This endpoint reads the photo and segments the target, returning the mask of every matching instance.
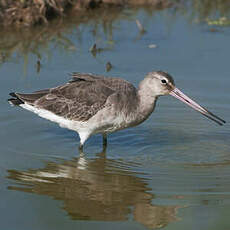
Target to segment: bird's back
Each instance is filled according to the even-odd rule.
[[[120,78],[108,78],[103,76],[78,73],[73,73],[72,78],[69,82],[63,85],[53,88],[42,90],[29,94],[14,93],[10,94],[15,98],[8,99],[14,104],[19,105],[22,103],[26,103],[35,107],[49,111],[57,115],[71,120],[82,121],[87,121],[108,104],[111,103],[115,106],[117,110],[125,110],[128,114],[133,108],[134,103],[129,103],[136,98],[137,94],[136,88],[130,83]]]

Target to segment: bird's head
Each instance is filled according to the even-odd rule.
[[[172,76],[165,72],[161,71],[156,71],[148,73],[144,80],[142,82],[140,86],[149,96],[156,97],[164,95],[170,95],[178,99],[194,109],[210,119],[214,121],[220,125],[224,125],[225,121],[209,111],[205,108],[201,106],[197,103],[187,96],[177,88],[176,89],[174,81],[172,77]]]
[[[145,78],[147,82],[149,88],[151,88],[152,92],[155,96],[169,95],[172,90],[174,90],[175,86],[172,76],[165,72],[161,71],[154,71],[156,72],[151,72],[147,74],[146,78]]]

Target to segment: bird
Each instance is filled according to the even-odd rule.
[[[170,95],[180,100],[213,121],[222,126],[226,122],[197,103],[187,96],[175,86],[173,78],[169,73],[162,71],[153,71],[148,73],[140,83],[138,88],[129,82],[119,77],[109,77],[87,73],[81,73],[75,72],[71,74],[71,79],[65,84],[55,87],[41,90],[30,93],[23,93],[11,92],[8,100],[10,104],[21,107],[49,120],[57,123],[62,127],[75,131],[79,134],[80,140],[79,149],[83,149],[83,145],[89,137],[95,134],[102,134],[103,138],[103,148],[107,146],[107,134],[138,125],[146,120],[154,110],[158,97],[165,95]]]

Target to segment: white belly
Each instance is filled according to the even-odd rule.
[[[101,111],[100,111],[87,121],[85,122],[70,120],[60,116],[56,115],[50,111],[38,108],[37,108],[26,103],[19,105],[23,108],[32,112],[33,112],[41,117],[57,123],[61,126],[59,127],[67,128],[71,130],[73,130],[79,133],[82,132],[86,132],[91,134],[89,135],[96,133],[108,133],[116,131],[127,127],[128,126],[128,122],[126,121],[124,116],[111,113],[109,115],[107,110]]]

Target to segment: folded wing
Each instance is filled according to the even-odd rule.
[[[120,94],[130,90],[135,91],[135,88],[128,82],[118,78],[108,78],[96,75],[86,74],[74,73],[71,80],[67,83],[61,86],[53,88],[37,91],[33,93],[28,94],[16,93],[11,93],[12,98],[9,99],[10,102],[15,105],[26,103],[41,109],[47,110],[55,114],[71,120],[82,121],[86,121],[96,114],[100,110],[105,107],[107,99],[112,95]]]

